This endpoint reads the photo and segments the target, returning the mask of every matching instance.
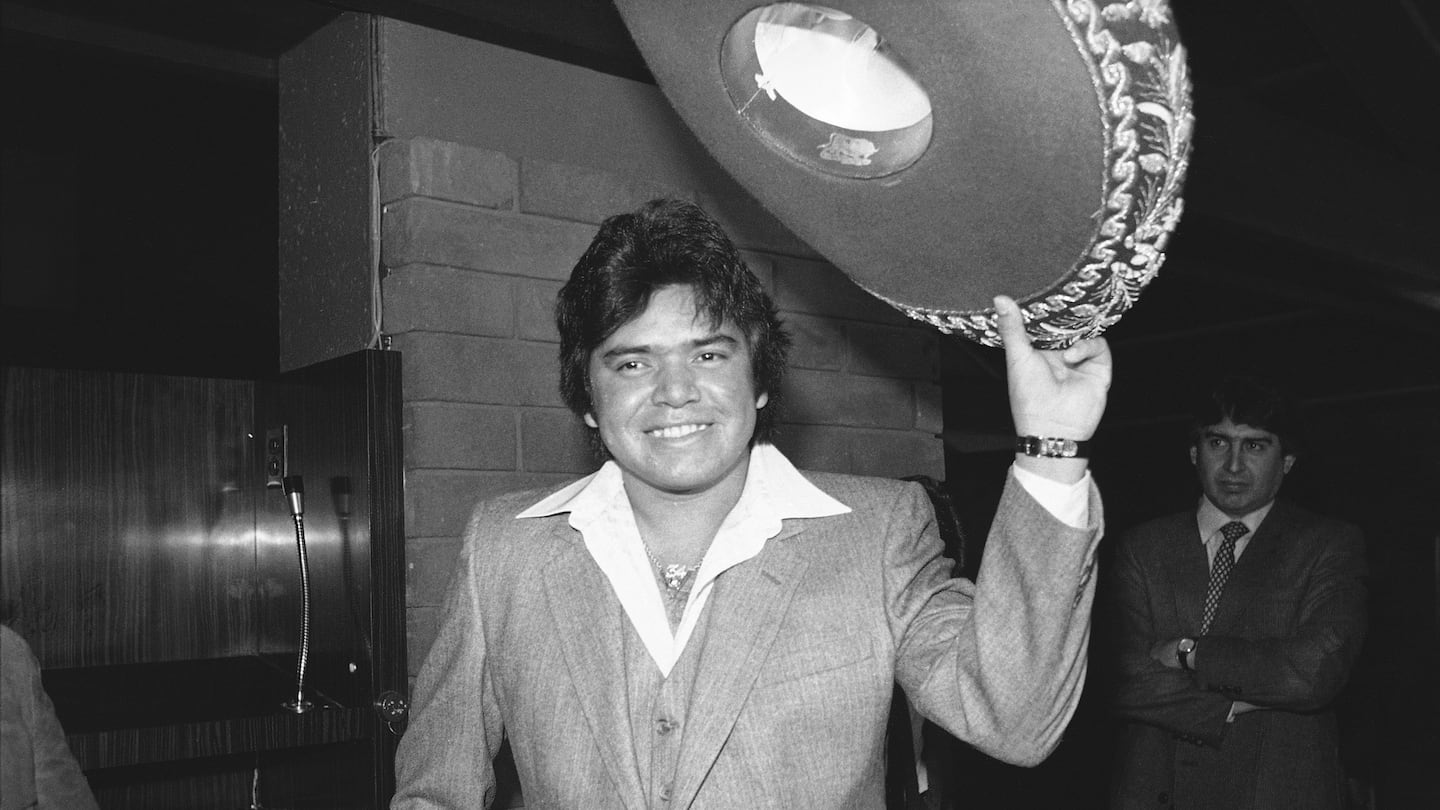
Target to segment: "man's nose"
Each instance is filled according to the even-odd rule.
[[[1234,472],[1240,472],[1243,467],[1241,451],[1241,447],[1237,444],[1231,446],[1227,452],[1225,467],[1227,471]]]
[[[655,403],[679,408],[698,399],[698,391],[695,372],[687,363],[665,363],[659,369],[657,382],[652,398]]]

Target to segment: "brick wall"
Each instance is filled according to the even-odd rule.
[[[565,481],[595,468],[583,426],[563,405],[558,394],[557,338],[551,314],[554,296],[603,218],[664,194],[698,201],[725,223],[779,306],[795,340],[778,445],[802,467],[896,477],[920,473],[944,479],[937,333],[910,321],[860,290],[750,203],[708,198],[695,190],[664,187],[594,169],[508,155],[430,137],[406,137],[384,142],[377,157],[382,210],[383,330],[403,354],[409,656],[412,672],[418,669],[434,636],[441,602],[467,514],[477,499],[504,490]]]

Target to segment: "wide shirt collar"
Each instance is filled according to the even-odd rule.
[[[1260,525],[1274,505],[1273,500],[1261,507],[1238,518],[1233,518],[1214,505],[1207,497],[1201,494],[1197,511],[1197,525],[1201,541],[1213,566],[1214,557],[1223,539],[1219,529],[1233,520],[1239,520],[1245,524],[1249,531],[1237,540],[1235,546],[1235,560],[1239,559],[1258,530]]]
[[[586,548],[607,579],[631,623],[663,675],[667,675],[683,651],[710,596],[716,579],[725,571],[758,555],[768,540],[780,533],[784,519],[827,517],[846,513],[852,510],[809,482],[777,448],[767,444],[752,446],[745,486],[703,559],[680,622],[672,634],[654,570],[643,545],[618,464],[609,460],[596,472],[569,485],[521,512],[516,519],[537,518],[569,513],[569,524],[581,533]]]

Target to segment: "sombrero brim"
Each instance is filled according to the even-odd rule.
[[[999,345],[990,301],[1001,292],[1019,300],[1036,344],[1056,348],[1100,333],[1130,307],[1157,270],[1182,206],[1179,193],[1189,154],[1192,113],[1183,52],[1167,4],[988,0],[904,2],[833,0],[816,4],[851,15],[878,30],[927,92],[932,108],[928,145],[913,163],[878,177],[843,176],[796,159],[757,130],[753,115],[736,110],[719,58],[728,33],[755,5],[754,0],[617,0],[616,5],[669,102],[721,165],[772,213],[863,288],[916,318],[989,345]]]

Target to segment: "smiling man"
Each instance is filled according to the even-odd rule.
[[[1352,526],[1321,517],[1276,498],[1297,459],[1300,439],[1294,405],[1280,390],[1251,378],[1231,378],[1220,385],[1193,414],[1190,456],[1203,491],[1197,509],[1148,523],[1120,538],[1107,599],[1120,649],[1118,713],[1124,722],[1112,807],[1342,808],[1344,785],[1333,704],[1347,678],[1365,633],[1365,561],[1360,533]]]
[[[928,498],[919,484],[799,470],[771,443],[789,339],[768,296],[717,224],[693,204],[662,200],[605,221],[557,299],[561,393],[607,459],[597,472],[555,490],[522,493],[479,504],[470,522],[442,624],[416,685],[416,713],[398,751],[396,809],[488,807],[494,792],[493,756],[508,738],[528,808],[882,808],[884,737],[895,682],[918,709],[959,738],[1011,763],[1034,764],[1054,749],[1075,707],[1083,684],[1100,506],[1082,451],[1102,415],[1110,376],[1109,348],[1099,339],[1054,352],[1033,351],[1014,301],[997,298],[1019,447],[976,583],[951,578]]]

